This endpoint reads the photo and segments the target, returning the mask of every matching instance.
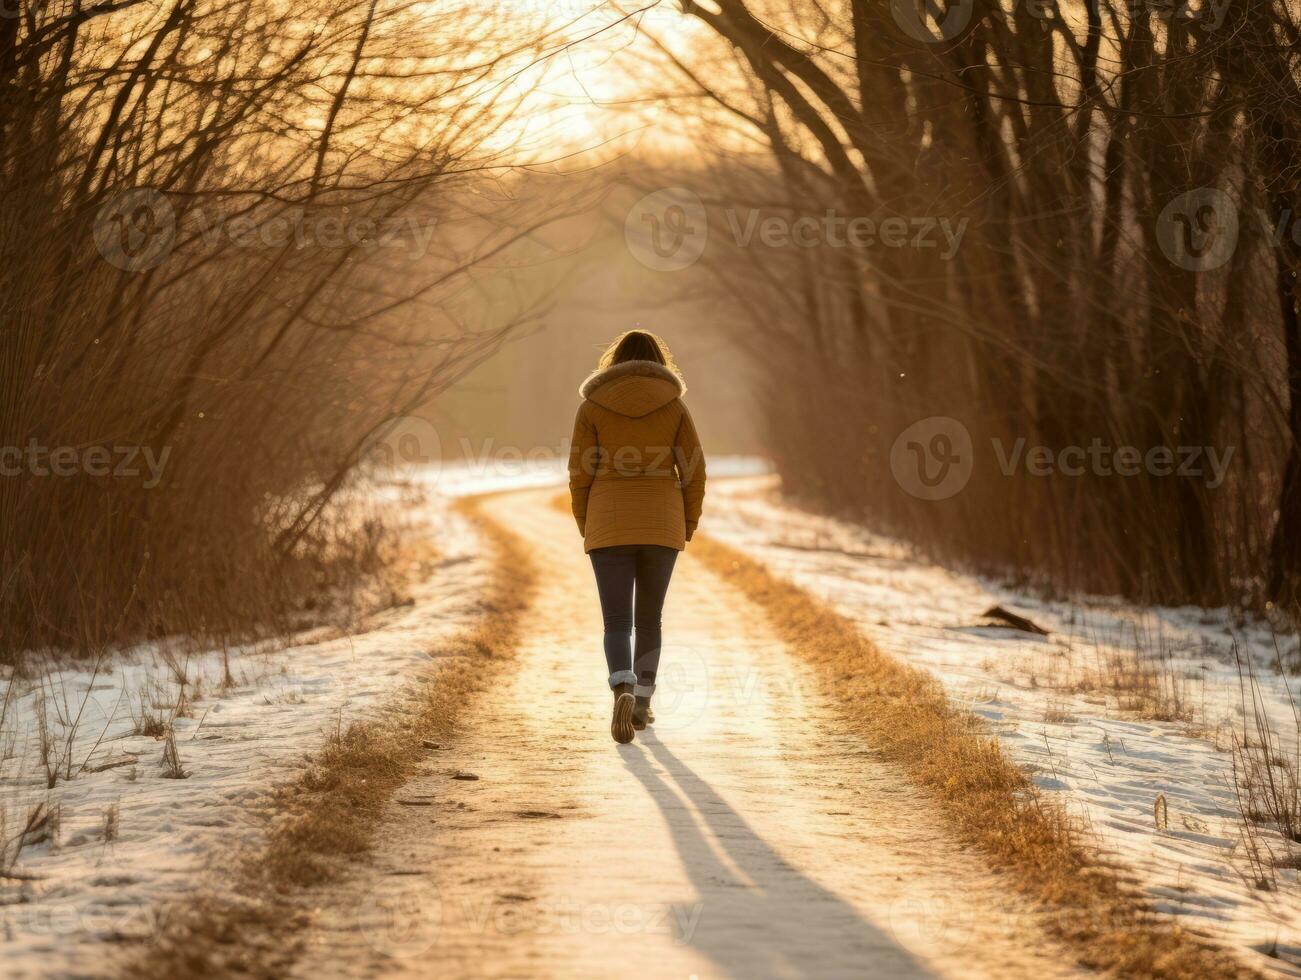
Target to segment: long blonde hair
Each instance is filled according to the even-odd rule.
[[[677,368],[667,344],[658,336],[647,331],[633,329],[623,333],[610,344],[601,356],[598,363],[598,371],[626,361],[637,360],[652,361],[663,365],[677,374]]]

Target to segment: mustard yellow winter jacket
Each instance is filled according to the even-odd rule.
[[[591,375],[578,390],[583,399],[577,411],[569,459],[569,479],[573,513],[585,541],[585,550],[628,544],[654,544],[682,550],[693,534],[701,514],[706,479],[704,455],[691,416],[681,399],[686,387],[676,373],[654,361],[627,361]]]

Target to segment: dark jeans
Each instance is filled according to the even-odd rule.
[[[621,683],[636,683],[638,694],[649,696],[653,691],[660,654],[662,609],[678,552],[672,548],[655,545],[622,545],[593,549],[589,554],[595,573],[604,622],[604,649],[612,688]],[[629,634],[636,625],[635,656]]]

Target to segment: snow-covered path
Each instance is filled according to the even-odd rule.
[[[487,515],[521,535],[533,552],[543,580],[513,675],[475,705],[464,737],[431,753],[424,772],[396,794],[372,861],[351,881],[313,897],[319,913],[296,972],[300,976],[596,976],[626,974],[649,977],[932,976],[1050,977],[1071,973],[1070,959],[1042,939],[1031,910],[1016,903],[974,854],[963,853],[900,775],[836,729],[833,712],[750,603],[685,554],[669,593],[656,723],[629,746],[616,746],[607,732],[610,700],[600,648],[600,619],[588,566],[571,519],[549,506],[554,489],[495,496],[483,504]]]

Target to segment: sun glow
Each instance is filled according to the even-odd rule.
[[[510,78],[511,95],[519,100],[519,112],[508,134],[509,144],[539,165],[553,164],[563,169],[594,165],[634,151],[650,142],[661,152],[689,151],[691,143],[682,132],[681,119],[663,111],[664,66],[660,44],[682,56],[708,36],[696,20],[669,3],[637,4],[579,0],[551,4],[525,0],[496,7],[521,16],[518,33],[546,37],[544,49],[522,59]]]

